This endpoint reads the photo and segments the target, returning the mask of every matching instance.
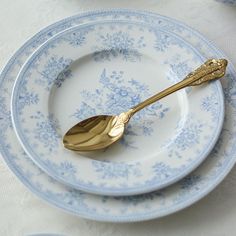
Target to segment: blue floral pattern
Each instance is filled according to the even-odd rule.
[[[48,165],[53,169],[61,176],[65,177],[66,179],[75,180],[76,180],[76,171],[77,173],[76,167],[73,166],[73,164],[67,161],[59,163],[60,164],[56,164],[56,163],[49,160],[47,160],[47,165]]]
[[[33,104],[38,104],[39,100],[38,94],[36,94],[36,93],[32,91],[28,91],[27,87],[26,86],[28,82],[26,79],[21,85],[21,91],[19,95],[19,111],[21,112],[24,108],[25,106],[29,106]]]
[[[146,184],[151,184],[155,182],[161,182],[166,179],[172,177],[170,176],[174,176],[179,172],[184,170],[185,166],[183,165],[177,168],[171,166],[162,162],[156,162],[152,167],[154,173],[152,178],[150,180],[146,181]]]
[[[59,134],[58,129],[60,128],[58,124],[58,121],[54,118],[53,114],[49,114],[49,116],[45,118],[43,114],[41,112],[37,112],[37,114],[33,116],[31,116],[31,119],[39,120],[36,124],[36,128],[34,131],[35,138],[39,140],[43,145],[44,147],[48,149],[49,152],[53,152],[58,145],[59,145],[61,136]]]
[[[169,149],[168,157],[175,157],[182,158],[183,152],[189,149],[193,148],[193,146],[200,143],[201,141],[201,134],[203,131],[205,126],[204,122],[203,122],[199,120],[195,120],[192,116],[193,115],[189,115],[189,117],[184,121],[181,120],[178,124],[176,128],[177,131],[180,127],[182,127],[180,132],[177,136],[173,141],[175,145],[170,146],[166,147]],[[184,127],[181,126],[183,122],[185,123]]]
[[[5,103],[5,98],[0,96],[0,125],[3,131],[5,131],[7,128],[12,127],[11,119],[11,115],[10,112],[7,108],[5,104],[6,102]],[[2,137],[4,134],[4,132],[2,132]]]
[[[196,175],[192,174],[193,175],[190,175],[186,177],[180,182],[181,184],[181,188],[185,190],[188,190],[192,188],[192,187],[197,185],[200,180],[201,182],[201,177],[200,175]]]
[[[188,199],[189,194],[190,195],[193,196],[202,188],[204,183],[204,179],[200,175],[196,174],[191,174],[179,182],[179,186],[181,190],[179,194],[175,196],[174,200],[172,200],[176,203],[178,203],[184,200],[184,199]]]
[[[174,82],[182,80],[188,73],[192,71],[192,68],[190,68],[187,61],[185,59],[184,61],[182,60],[180,55],[178,54],[177,54],[171,58],[165,61],[164,64],[168,65],[169,68],[170,66],[170,74],[168,75],[168,79]]]
[[[99,81],[102,87],[95,89],[97,90],[93,92],[85,90],[81,93],[83,102],[81,103],[80,108],[76,110],[72,116],[74,116],[80,120],[93,116],[99,113],[102,114],[119,114],[129,109],[142,101],[146,98],[150,96],[149,90],[148,86],[140,82],[133,79],[126,79],[123,71],[113,71],[109,74],[105,68],[101,74]],[[152,125],[154,122],[152,117],[162,119],[170,109],[159,102],[156,102],[138,113],[132,118],[132,122],[129,123],[125,131],[125,135],[121,142],[121,144],[127,147],[133,148],[137,148],[134,143],[130,140],[129,136],[136,136],[141,135],[150,136],[153,131]]]
[[[215,121],[218,117],[219,101],[215,93],[213,93],[209,96],[205,97],[202,101],[202,109],[207,112],[211,112],[212,116],[212,121]]]
[[[176,45],[177,44],[181,46],[182,43],[178,42],[177,42],[171,37],[170,36],[170,35],[164,33],[156,32],[155,36],[156,34],[155,46],[154,46],[157,51],[161,52],[165,52],[166,49],[169,49],[167,48],[173,45]]]
[[[203,132],[204,124],[199,121],[200,122],[194,122],[188,123],[178,136],[175,141],[177,147],[181,150],[185,150],[188,148],[192,148],[192,146],[198,143],[199,143],[200,137],[200,133]]]
[[[123,178],[128,179],[131,175],[136,176],[136,177],[141,176],[140,163],[127,164],[125,163],[116,163],[106,162],[96,161],[92,161],[92,165],[94,166],[96,172],[99,173],[99,178],[106,179],[112,179]]]
[[[157,198],[162,199],[164,202],[164,193],[163,195],[162,191],[155,191],[157,192],[152,192],[147,194],[143,194],[131,196],[120,196],[114,197],[115,200],[120,201],[126,205],[131,206],[129,205],[137,206],[141,204],[143,204],[143,202],[152,201],[156,199]],[[108,201],[109,197],[105,196],[103,198],[103,202],[106,203]]]
[[[183,79],[188,73],[188,72],[192,70],[189,68],[187,63],[185,62],[180,62],[178,63],[170,64],[170,66],[173,72],[173,74],[176,74],[177,75],[179,79]]]
[[[39,75],[40,75],[36,82],[47,89],[49,91],[53,85],[59,88],[66,79],[71,77],[71,73],[70,66],[72,62],[72,60],[67,58],[55,56],[53,56],[45,63],[44,68],[43,70],[38,71]]]
[[[180,170],[178,168],[174,168],[169,166],[166,164],[158,162],[159,163],[156,163],[153,167],[153,168],[155,175],[155,179],[160,181],[161,180],[167,178],[175,173],[176,172]],[[183,166],[184,167],[179,167],[182,169],[185,167]]]
[[[74,47],[82,46],[82,45],[86,43],[86,37],[90,31],[91,31],[95,28],[93,27],[90,27],[86,28],[82,30],[76,32],[72,32],[72,33],[64,37],[63,36],[63,40],[67,41],[68,43]]]
[[[126,32],[119,31],[112,34],[107,33],[106,35],[99,35],[97,42],[101,43],[101,46],[97,46],[94,48],[96,52],[93,55],[94,60],[99,62],[100,61],[109,61],[113,58],[120,56],[122,56],[123,60],[132,62],[136,62],[141,60],[141,56],[142,56],[138,49],[140,49],[146,46],[145,42],[144,41],[144,37],[142,36],[137,39],[132,37]]]

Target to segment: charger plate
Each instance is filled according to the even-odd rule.
[[[38,166],[55,179],[71,187],[91,193],[107,195],[128,195],[145,193],[162,188],[175,182],[187,175],[203,161],[215,145],[222,127],[224,115],[224,107],[223,94],[220,82],[210,83],[206,86],[196,87],[176,93],[146,108],[134,116],[127,127],[126,132],[122,140],[104,151],[80,154],[66,150],[62,144],[62,138],[68,129],[78,122],[91,116],[102,114],[120,114],[149,97],[153,94],[164,89],[181,80],[190,72],[206,60],[194,48],[181,38],[172,33],[144,23],[138,23],[126,21],[106,20],[74,27],[57,35],[42,45],[29,59],[22,68],[14,86],[12,98],[12,115],[15,131],[22,145],[26,152]],[[211,107],[205,107],[205,102],[211,103]]]
[[[125,10],[116,10],[112,11],[105,11],[93,12],[82,15],[77,15],[54,24],[41,31],[31,39],[26,42],[13,56],[7,64],[1,74],[0,89],[1,93],[0,126],[2,137],[0,141],[1,153],[8,166],[25,186],[39,197],[49,203],[77,216],[100,221],[122,222],[139,221],[157,218],[173,213],[190,205],[202,198],[217,186],[225,177],[233,167],[236,159],[235,135],[236,129],[236,119],[234,115],[236,111],[236,103],[234,99],[236,87],[234,86],[236,72],[230,63],[226,77],[223,81],[224,94],[226,99],[225,104],[226,116],[222,131],[218,143],[205,162],[191,174],[179,182],[163,190],[141,195],[122,197],[115,197],[97,196],[89,194],[64,186],[51,178],[37,167],[25,153],[19,143],[14,132],[11,121],[10,106],[10,96],[14,81],[22,65],[27,58],[36,48],[53,35],[69,27],[86,22],[90,22],[107,19],[129,19],[130,21],[150,23],[168,30],[188,39],[191,44],[199,48],[205,57],[226,57],[219,50],[201,35],[187,26],[172,19],[155,14],[145,12]],[[210,107],[212,103],[205,102],[205,106]]]

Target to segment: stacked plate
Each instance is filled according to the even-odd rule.
[[[7,164],[24,185],[42,199],[69,212],[82,217],[102,221],[124,222],[148,220],[173,213],[190,205],[203,197],[222,181],[233,166],[236,159],[235,139],[236,125],[235,79],[236,73],[232,65],[228,66],[227,74],[222,80],[199,87],[182,90],[148,107],[134,116],[127,128],[123,139],[118,143],[103,151],[78,154],[65,149],[62,144],[62,137],[67,130],[79,121],[97,114],[119,114],[165,88],[179,81],[209,58],[226,58],[221,52],[200,34],[187,26],[172,19],[151,13],[125,10],[93,12],[68,18],[45,28],[24,44],[12,57],[1,74],[0,87],[0,128],[1,134],[0,145],[1,153]]]

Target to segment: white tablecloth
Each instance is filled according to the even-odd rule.
[[[236,235],[236,168],[233,169],[229,175],[215,190],[202,200],[194,205],[180,212],[164,218],[147,222],[124,224],[101,223],[82,219],[70,215],[43,202],[25,188],[10,171],[2,160],[0,160],[0,236],[15,236],[36,233],[59,233],[64,235],[103,236],[141,236],[152,235],[211,236]],[[18,0],[11,1],[7,0],[0,0],[0,67],[1,69],[10,57],[28,38],[32,36],[40,29],[60,19],[89,10],[112,8],[129,8],[153,11],[165,15],[178,19],[197,29],[224,51],[236,66],[236,7],[229,6],[212,0],[91,0]]]

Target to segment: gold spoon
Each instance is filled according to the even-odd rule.
[[[124,132],[125,127],[133,115],[145,107],[179,90],[188,86],[196,86],[208,81],[213,80],[220,78],[225,75],[226,68],[227,64],[227,60],[223,59],[212,59],[207,61],[193,72],[187,75],[185,79],[168,88],[157,94],[151,97],[127,111],[118,115],[110,116],[112,115],[100,115],[89,118],[82,121],[78,123],[70,129],[68,131],[63,138],[63,143],[65,148],[75,151],[92,151],[105,148],[109,146],[121,138]]]

